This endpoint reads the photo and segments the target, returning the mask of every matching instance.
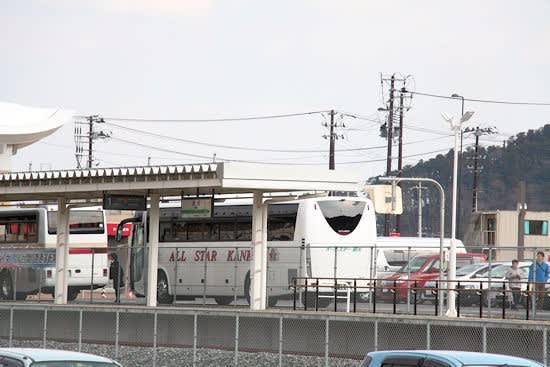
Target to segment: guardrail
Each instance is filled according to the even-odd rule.
[[[515,282],[520,288],[510,288],[508,281],[497,281],[487,282],[471,280],[465,281],[455,281],[456,287],[452,288],[447,287],[447,281],[432,280],[433,286],[419,285],[419,280],[366,278],[295,277],[291,286],[293,293],[293,309],[314,310],[327,310],[330,303],[330,311],[339,312],[338,303],[342,300],[346,302],[346,312],[363,312],[420,315],[431,314],[435,316],[441,316],[440,300],[446,301],[446,295],[451,291],[456,292],[456,308],[458,316],[512,318],[522,318],[526,320],[545,318],[550,319],[550,290],[541,291],[536,289],[533,282]],[[433,303],[432,311],[427,311],[426,303]],[[400,304],[407,304],[407,310],[398,310]],[[468,314],[460,313],[467,307],[470,307]],[[379,306],[391,304],[391,310]],[[491,309],[498,310],[498,314],[490,313]],[[472,313],[474,304],[478,308]]]

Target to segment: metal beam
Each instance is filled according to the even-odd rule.
[[[251,310],[263,310],[266,308],[265,289],[263,286],[266,275],[266,267],[263,266],[265,261],[266,253],[266,249],[263,240],[263,210],[262,205],[263,193],[260,191],[255,191],[253,197],[252,222],[252,237],[253,257],[250,264],[251,266],[250,274],[251,278],[250,301],[250,306]]]
[[[157,305],[157,289],[158,267],[158,256],[159,234],[159,222],[160,212],[159,208],[160,196],[159,194],[150,194],[150,205],[149,234],[148,259],[147,292],[147,306],[154,307]]]
[[[67,304],[68,265],[69,247],[69,238],[68,234],[69,228],[69,209],[65,198],[59,198],[58,201],[57,234],[56,259],[55,291],[55,295],[54,304]]]

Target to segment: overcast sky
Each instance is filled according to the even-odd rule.
[[[385,117],[376,109],[382,105],[380,74],[413,75],[409,87],[418,91],[447,95],[457,93],[470,98],[550,102],[550,3],[546,1],[450,1],[280,0],[276,1],[156,0],[0,0],[0,43],[0,100],[38,107],[56,107],[76,110],[77,115],[98,114],[105,117],[197,119],[289,113],[335,109],[377,120]],[[224,145],[290,150],[328,150],[323,115],[315,115],[285,119],[216,123],[111,122],[172,137]],[[149,156],[152,164],[203,162],[209,160],[172,153],[177,152],[210,157],[283,163],[327,163],[327,152],[297,153],[255,152],[202,146],[149,136],[105,125],[115,139],[97,143],[97,156],[100,166],[145,165]],[[452,146],[449,128],[439,113],[460,114],[460,102],[416,96],[405,118],[404,146],[405,164],[413,164],[421,158],[427,159]],[[466,110],[476,111],[471,125],[496,126],[500,134],[484,140],[484,144],[500,144],[506,137],[550,122],[550,107],[524,107],[466,102]],[[20,151],[14,163],[14,170],[25,170],[31,161],[34,168],[75,168],[73,128],[70,124],[43,141]],[[345,128],[338,130],[345,138],[336,142],[337,149],[384,146],[377,122],[344,118]],[[336,153],[336,168],[357,170],[367,177],[384,173],[385,148]],[[164,151],[123,143],[117,138],[162,148]]]

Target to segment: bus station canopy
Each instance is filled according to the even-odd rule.
[[[103,193],[119,194],[146,195],[155,193],[165,196],[204,194],[213,194],[249,193],[254,191],[269,192],[317,191],[350,191],[355,192],[360,189],[360,179],[358,175],[345,171],[295,166],[251,164],[232,162],[161,166],[153,166],[64,170],[38,171],[0,174],[0,202],[14,201],[43,200],[63,198],[68,199],[94,199],[102,197]]]
[[[143,195],[149,197],[149,243],[147,284],[157,284],[158,254],[159,210],[160,198],[163,196],[253,193],[252,228],[253,237],[251,243],[254,258],[251,262],[251,309],[256,310],[265,309],[266,302],[267,254],[266,238],[263,234],[267,227],[267,206],[263,203],[264,193],[285,192],[338,191],[356,192],[362,190],[359,177],[354,174],[329,169],[239,163],[234,162],[163,166],[157,166],[71,170],[59,170],[39,172],[0,173],[0,202],[7,202],[41,200],[56,200],[58,204],[55,293],[53,302],[64,305],[67,301],[67,281],[69,246],[69,219],[70,201],[74,199],[100,199],[104,194]],[[146,294],[147,306],[157,306],[156,286],[148,286]]]

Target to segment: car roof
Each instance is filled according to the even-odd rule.
[[[83,361],[92,362],[115,363],[111,359],[91,354],[71,351],[50,349],[28,348],[0,348],[0,355],[9,356],[16,358],[29,358],[36,362],[53,361],[59,361],[63,360],[68,361]]]
[[[455,351],[427,350],[418,350],[416,351],[388,351],[372,352],[367,355],[372,357],[383,358],[395,356],[407,356],[430,357],[439,358],[450,362],[459,363],[465,365],[481,365],[485,364],[498,365],[527,366],[543,366],[543,365],[535,361],[523,358],[505,355],[475,352]]]

